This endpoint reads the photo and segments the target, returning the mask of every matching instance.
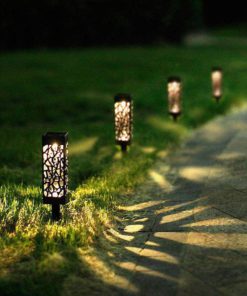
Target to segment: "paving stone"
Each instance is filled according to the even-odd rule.
[[[221,289],[227,286],[233,285],[237,282],[241,282],[246,281],[247,277],[247,260],[241,254],[225,248],[223,243],[216,244],[211,242],[211,247],[209,247],[209,241],[205,244],[198,244],[196,245],[192,244],[186,248],[184,255],[183,267],[199,278],[210,286],[212,286],[218,289]],[[233,295],[238,295],[236,291]]]
[[[140,246],[140,247],[144,245],[144,244],[147,240],[149,236],[149,233],[147,232],[129,233],[121,232],[117,234],[118,241],[119,240],[121,240],[122,244],[123,242],[125,246],[131,245],[132,246]]]
[[[227,284],[223,287],[220,288],[220,291],[223,292],[224,295],[235,296],[235,295],[240,296],[246,296],[247,286],[247,279],[245,278],[239,281],[234,282],[231,280],[227,286]]]
[[[183,226],[190,228],[199,232],[216,233],[247,233],[247,224],[246,222],[233,217],[228,215],[227,213],[223,212],[218,209],[206,206],[204,207],[198,207],[199,210],[197,212],[194,216],[194,222]]]
[[[176,295],[178,281],[177,277],[170,276],[170,275],[163,272],[153,271],[148,271],[144,272],[136,272],[134,276],[133,281],[135,284],[138,290],[138,295],[147,296],[153,295],[157,296],[172,295]]]
[[[136,267],[136,272],[146,272],[157,271],[161,273],[163,272],[164,273],[168,274],[173,277],[177,277],[180,269],[179,267],[179,263],[177,258],[168,254],[165,254],[161,252],[146,252],[148,253],[141,252],[141,256],[142,256],[138,262],[138,264]],[[143,255],[145,254],[146,256]]]
[[[184,228],[185,223],[186,224],[193,223],[194,221],[194,213],[193,209],[191,210],[177,210],[170,214],[161,215],[160,214],[156,220],[155,226],[154,226],[153,230],[157,232],[164,232],[173,231],[171,232],[178,231],[188,231],[188,229]]]
[[[186,271],[182,270],[180,274],[180,277],[178,289],[176,296],[189,296],[187,295],[196,296],[219,296],[224,294],[220,292],[221,291],[214,289],[216,288],[210,286],[210,284],[204,282],[197,278],[197,275],[193,275],[190,273]]]

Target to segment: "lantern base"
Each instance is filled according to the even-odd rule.
[[[52,220],[57,221],[61,219],[60,204],[52,204]]]
[[[221,98],[221,96],[214,96],[215,101],[216,101],[218,104]]]
[[[180,112],[178,113],[174,113],[170,112],[170,114],[173,118],[174,122],[177,122],[177,120],[181,113]]]

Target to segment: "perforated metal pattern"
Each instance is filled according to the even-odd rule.
[[[177,114],[181,113],[181,83],[177,81],[170,81],[172,82],[168,82],[168,103],[169,113],[173,114]]]
[[[51,145],[47,145],[43,146],[43,191],[44,197],[49,198],[49,197],[54,198],[61,198],[65,196],[67,192],[68,182],[68,160],[67,156],[68,152],[68,144],[64,145],[60,145],[56,143]]]
[[[117,143],[125,142],[128,143],[131,141],[132,131],[132,104],[130,101],[121,101],[115,102],[114,108],[115,106],[115,138]]]

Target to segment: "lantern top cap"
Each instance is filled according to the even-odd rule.
[[[212,67],[212,72],[217,71],[218,71],[222,72],[222,68],[217,66],[213,66],[215,67]]]
[[[168,77],[167,81],[168,83],[171,82],[181,82],[181,78],[178,76],[172,76]]]
[[[132,98],[130,94],[124,93],[119,93],[114,96],[114,101],[117,102],[122,101],[126,101],[131,102]]]
[[[46,137],[67,137],[68,136],[68,132],[47,132],[43,135]]]
[[[49,144],[53,144],[55,141],[58,144],[65,144],[67,142],[68,138],[68,133],[66,132],[48,132],[44,134],[42,138],[43,142],[44,145]]]

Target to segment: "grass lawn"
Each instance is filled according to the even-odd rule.
[[[158,157],[177,145],[188,132],[219,114],[225,114],[232,106],[241,105],[247,97],[246,90],[247,51],[244,46],[236,45],[225,47],[184,47],[178,48],[167,46],[161,47],[100,49],[32,51],[0,54],[0,126],[0,270],[0,295],[81,295],[92,295],[106,289],[98,272],[104,272],[105,265],[100,265],[98,258],[107,263],[107,252],[112,245],[105,237],[105,229],[115,225],[118,204],[126,202],[126,196],[145,180],[147,170]],[[70,202],[63,209],[63,219],[58,223],[52,223],[50,219],[51,207],[42,203],[41,184],[41,135],[47,131],[69,131],[69,185],[71,192]],[[127,156],[122,158],[119,150],[114,144],[113,113],[113,95],[118,92],[130,92],[134,100],[134,135],[133,144]],[[166,77],[173,74],[181,75],[183,82],[183,116],[176,125],[167,114],[166,89]],[[224,70],[224,98],[218,105],[211,99],[210,70],[213,65],[221,65]],[[82,282],[81,289],[79,294],[76,287],[78,277]]]

